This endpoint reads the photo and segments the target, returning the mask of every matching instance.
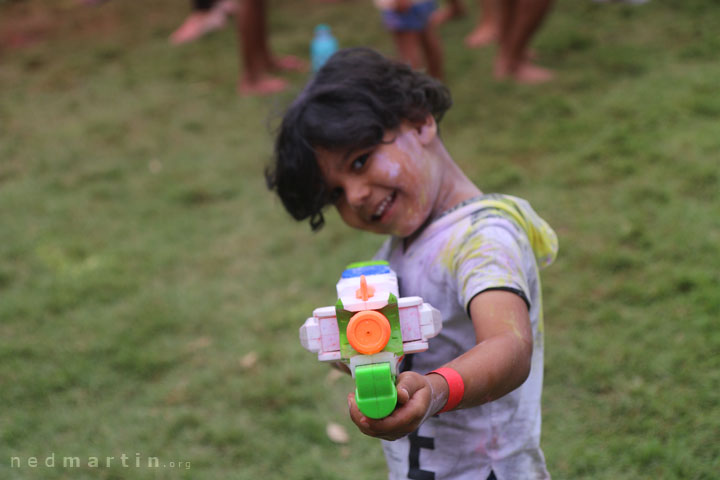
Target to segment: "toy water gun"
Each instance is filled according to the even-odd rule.
[[[437,335],[442,327],[441,313],[418,297],[407,297],[399,298],[397,276],[384,261],[351,263],[343,272],[337,286],[338,301],[335,306],[317,308],[300,329],[301,344],[308,350],[317,353],[319,361],[330,362],[342,361],[348,365],[356,383],[355,398],[360,411],[369,418],[380,419],[392,413],[397,403],[397,392],[395,384],[399,362],[405,354],[422,352],[428,349],[428,339]]]

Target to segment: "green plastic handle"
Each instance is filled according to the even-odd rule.
[[[393,376],[391,372],[390,363],[382,363],[359,366],[355,368],[355,377],[356,387],[355,396],[356,402],[360,411],[369,418],[378,419],[388,416],[395,408],[397,401],[397,392]]]

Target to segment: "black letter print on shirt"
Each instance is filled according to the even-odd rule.
[[[409,463],[408,478],[414,480],[435,480],[435,473],[433,472],[420,469],[420,449],[434,449],[434,438],[419,436],[417,430],[408,436],[410,445],[409,454]]]
[[[418,436],[418,429],[412,433],[408,435],[410,445],[409,452],[409,463],[408,478],[412,480],[435,480],[435,473],[433,472],[420,469],[420,449],[434,449],[434,439],[431,437]],[[411,371],[413,367],[413,354],[409,354],[405,356],[399,371]]]

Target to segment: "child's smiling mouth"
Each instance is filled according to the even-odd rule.
[[[384,199],[381,202],[378,206],[375,212],[371,217],[371,221],[375,222],[381,220],[383,215],[389,208],[393,203],[397,195],[397,191],[394,191]]]

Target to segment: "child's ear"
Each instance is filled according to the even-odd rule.
[[[437,124],[434,118],[431,114],[428,114],[423,122],[416,125],[417,130],[419,139],[422,144],[427,145],[433,141],[437,135]]]

